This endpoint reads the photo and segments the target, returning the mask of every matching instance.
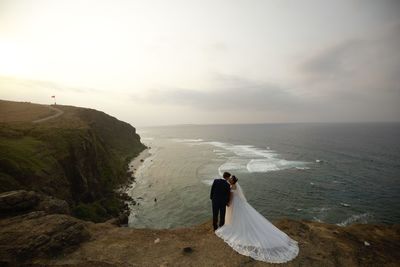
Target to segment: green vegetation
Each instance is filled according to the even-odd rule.
[[[126,180],[127,163],[133,157],[139,154],[145,147],[140,141],[140,137],[135,132],[135,128],[104,113],[95,110],[65,106],[59,106],[65,113],[56,119],[37,124],[26,122],[10,122],[10,113],[7,122],[0,122],[0,192],[18,189],[26,189],[33,190],[67,200],[76,216],[83,219],[99,222],[118,215],[123,208],[123,202],[116,197],[115,189]]]
[[[124,207],[123,202],[119,199],[114,196],[116,195],[110,195],[110,197],[101,199],[101,200],[89,203],[80,203],[74,206],[72,212],[75,217],[85,220],[90,220],[96,222],[102,222],[106,218],[114,217],[118,216],[120,212]]]
[[[98,202],[94,202],[92,203],[80,203],[74,207],[73,212],[74,216],[81,219],[86,220],[90,220],[94,222],[99,222],[103,221],[106,216],[107,218],[107,212]]]

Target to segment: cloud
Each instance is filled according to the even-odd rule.
[[[397,52],[400,45],[400,22],[375,35],[372,35],[370,38],[345,40],[324,50],[317,53],[303,61],[300,65],[299,69],[304,78],[305,84],[318,87],[319,90],[324,89],[333,91],[339,94],[345,91],[357,92],[360,96],[364,94],[369,94],[372,98],[374,94],[384,94],[390,92],[400,94],[400,53]]]
[[[400,54],[397,49],[400,45],[400,22],[365,38],[354,38],[345,40],[329,46],[305,58],[298,66],[298,78],[291,81],[291,85],[283,85],[266,81],[257,81],[242,75],[227,75],[215,72],[209,80],[209,87],[200,90],[189,88],[164,88],[149,90],[142,96],[133,95],[132,99],[145,103],[156,105],[160,108],[168,106],[188,108],[203,112],[211,111],[217,114],[227,114],[227,110],[231,116],[258,114],[261,119],[264,113],[266,118],[273,114],[287,121],[398,121],[400,114]]]
[[[314,79],[323,80],[335,78],[351,75],[352,71],[354,71],[348,61],[350,55],[356,51],[362,42],[359,40],[347,40],[333,46],[327,48],[323,51],[310,57],[302,63],[301,68],[304,73]]]
[[[241,76],[225,75],[215,73],[213,79],[214,89],[206,90],[199,90],[180,88],[170,88],[162,90],[149,90],[146,95],[142,97],[135,95],[131,97],[136,101],[145,101],[152,104],[161,105],[186,106],[202,110],[212,110],[216,111],[220,110],[271,111],[293,111],[300,108],[304,108],[306,104],[301,100],[291,91],[274,84],[254,81]]]
[[[325,115],[339,119],[348,119],[368,121],[398,121],[400,117],[400,54],[397,50],[400,46],[400,23],[395,23],[378,33],[371,33],[368,38],[345,40],[316,53],[302,62],[299,67],[299,71],[302,80],[297,85],[302,88],[315,98],[320,99],[320,103],[325,102],[327,110],[331,113]]]
[[[0,75],[0,88],[8,89],[8,87],[15,88],[31,88],[32,90],[36,90],[43,89],[57,91],[61,92],[86,93],[98,93],[102,92],[101,90],[92,88],[71,86],[67,86],[60,83],[50,81],[40,80],[36,80],[23,78],[19,78],[11,76],[4,76]]]

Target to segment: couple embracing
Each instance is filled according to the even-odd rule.
[[[243,255],[249,256],[257,260],[273,263],[281,263],[289,261],[295,258],[298,254],[299,250],[297,242],[277,228],[258,212],[248,203],[238,182],[238,178],[225,171],[222,179],[215,179],[211,187],[210,198],[212,200],[213,224],[215,234],[222,239],[237,252]]]

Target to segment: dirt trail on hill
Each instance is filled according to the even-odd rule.
[[[56,111],[56,114],[40,119],[32,121],[34,123],[41,123],[48,120],[53,119],[62,115],[65,112],[62,110],[51,106],[47,106],[49,107],[49,109]]]

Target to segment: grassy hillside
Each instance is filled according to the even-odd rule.
[[[16,189],[30,189],[67,200],[77,217],[99,221],[118,215],[122,207],[122,202],[115,197],[114,189],[126,180],[127,161],[138,154],[146,147],[140,142],[140,138],[136,133],[135,128],[128,124],[106,114],[92,109],[81,108],[69,106],[56,106],[64,112],[62,116],[40,123],[32,124],[33,120],[52,115],[54,111],[43,105],[5,101],[0,101],[0,110],[2,114],[0,118],[0,192],[8,191]]]
[[[51,115],[55,112],[51,110],[46,106],[38,104],[34,104],[26,102],[16,102],[0,100],[0,122],[30,122],[34,120],[43,118]]]

